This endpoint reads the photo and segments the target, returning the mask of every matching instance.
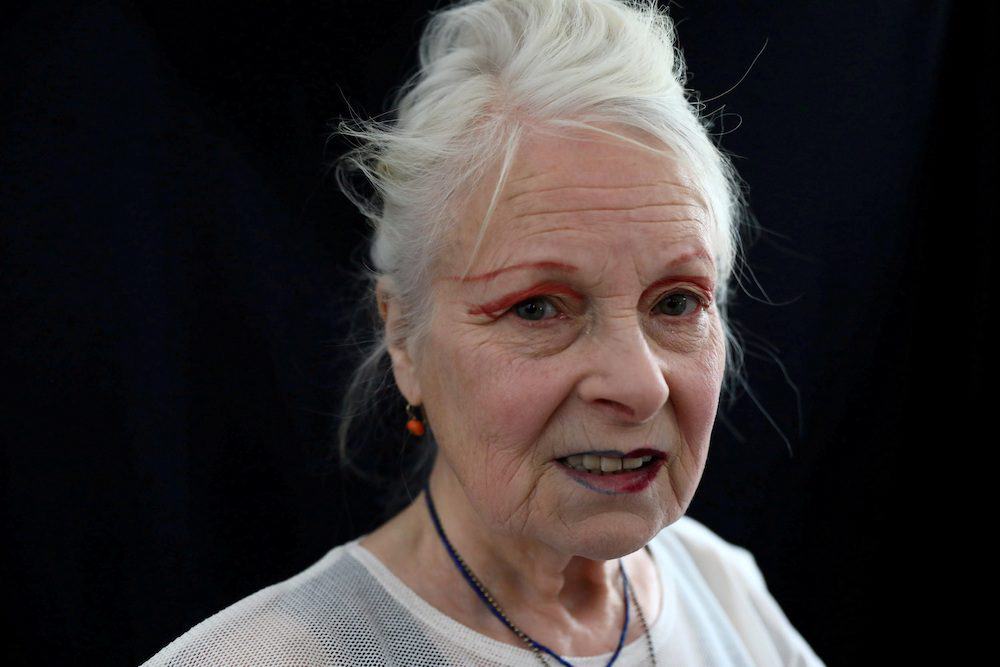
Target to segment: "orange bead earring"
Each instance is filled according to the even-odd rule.
[[[407,422],[406,426],[409,432],[415,436],[422,436],[425,432],[424,422],[414,413],[414,408],[408,402],[406,405],[406,411],[410,418]]]

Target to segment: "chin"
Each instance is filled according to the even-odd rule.
[[[575,536],[574,543],[571,549],[576,555],[593,560],[610,560],[623,557],[641,549],[656,535],[657,531],[650,532],[649,528],[637,521],[633,523],[619,521],[615,529],[604,531],[583,532]]]

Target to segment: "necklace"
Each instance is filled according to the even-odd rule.
[[[475,592],[490,608],[493,613],[523,641],[528,645],[542,665],[548,664],[542,655],[543,651],[554,657],[560,664],[572,667],[572,665],[550,649],[532,639],[509,620],[492,595],[479,580],[450,543],[444,532],[432,500],[428,481],[424,487],[426,502],[437,532],[459,570]],[[629,617],[629,592],[631,591],[639,617],[644,629],[651,665],[655,666],[656,662],[651,638],[646,620],[620,559],[619,568],[622,576],[625,607],[625,618],[618,645],[608,663],[609,667],[615,662],[619,655],[627,632]]]

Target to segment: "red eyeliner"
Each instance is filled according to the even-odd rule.
[[[584,296],[564,283],[546,281],[535,285],[525,290],[509,294],[493,301],[477,305],[469,309],[469,314],[482,315],[493,317],[498,313],[504,312],[510,307],[532,297],[542,295],[546,296],[560,294],[583,300]],[[704,290],[705,295],[700,295],[706,305],[710,304],[712,291],[702,276],[671,276],[656,281],[645,290],[644,294],[676,282],[687,282],[696,284]]]
[[[710,285],[703,276],[690,276],[681,275],[677,276],[671,276],[660,279],[653,283],[645,290],[644,294],[646,294],[667,285],[678,282],[687,282],[695,284],[705,292],[706,303],[710,303],[713,291]]]
[[[563,283],[547,281],[535,285],[525,290],[509,294],[496,300],[474,306],[469,310],[469,314],[484,315],[492,317],[499,313],[520,302],[535,296],[560,294],[582,300],[584,298],[580,293]]]

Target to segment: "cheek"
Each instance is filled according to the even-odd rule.
[[[497,465],[496,457],[507,459],[504,463],[511,465],[537,450],[537,442],[552,414],[565,399],[567,389],[558,363],[517,354],[482,335],[481,339],[476,336],[481,332],[473,331],[458,336],[453,332],[440,338],[439,352],[433,367],[448,370],[440,374],[434,404],[440,407],[447,425],[445,431],[436,435],[476,445],[464,448],[471,456],[490,459]]]
[[[725,367],[725,354],[721,326],[717,320],[713,326],[708,344],[702,347],[697,354],[684,356],[678,363],[675,384],[676,391],[672,392],[679,427],[689,445],[697,449],[707,448],[717,411],[720,391]]]
[[[510,453],[526,457],[533,453],[546,457],[546,452],[539,451],[539,440],[553,416],[565,399],[570,388],[564,365],[552,360],[544,361],[517,356],[504,358],[501,364],[493,370],[487,389],[490,403],[486,410],[489,414],[488,427],[496,431],[497,440],[505,443],[510,449]]]

